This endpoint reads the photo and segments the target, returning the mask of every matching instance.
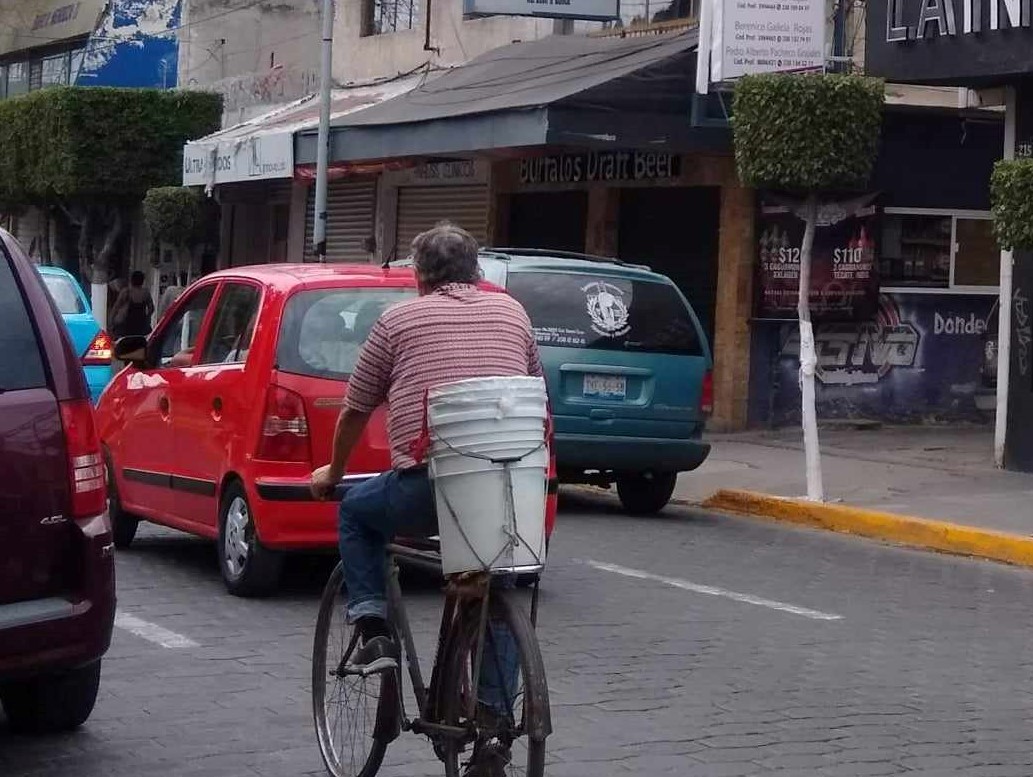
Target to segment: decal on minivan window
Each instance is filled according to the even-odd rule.
[[[624,300],[624,292],[617,286],[601,281],[594,281],[582,287],[582,291],[586,294],[586,307],[592,321],[592,328],[597,334],[610,338],[622,337],[630,331],[628,307]]]

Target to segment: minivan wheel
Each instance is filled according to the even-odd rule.
[[[105,462],[108,490],[108,505],[113,534],[114,544],[117,549],[125,549],[130,547],[137,533],[139,522],[139,518],[125,511],[122,505],[115,479],[115,473],[110,454],[105,452]]]
[[[84,723],[93,711],[98,693],[101,669],[100,660],[79,668],[12,683],[0,687],[0,698],[11,730],[17,733],[34,734],[56,733],[73,729]]]
[[[252,514],[245,491],[239,482],[234,482],[227,487],[221,503],[218,548],[219,565],[226,588],[233,595],[243,597],[259,597],[268,595],[274,591],[279,583],[282,565],[282,554],[263,547],[259,541]]]
[[[676,485],[677,473],[638,473],[630,475],[622,475],[617,478],[617,490],[620,501],[629,514],[642,516],[658,514],[669,503]]]

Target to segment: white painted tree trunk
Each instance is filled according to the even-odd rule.
[[[101,329],[107,331],[107,311],[108,287],[107,283],[97,283],[95,278],[91,285],[91,304],[94,316],[98,323]]]
[[[800,381],[802,401],[802,419],[806,468],[807,498],[812,501],[824,501],[824,493],[816,412],[815,384],[816,358],[813,329],[811,321],[809,300],[812,254],[818,211],[817,196],[812,194],[807,197],[804,208],[805,230],[800,257],[799,292],[798,312],[800,335]]]

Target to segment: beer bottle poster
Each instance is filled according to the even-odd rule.
[[[810,293],[811,314],[814,321],[847,321],[869,319],[876,311],[879,291],[877,249],[878,212],[874,202],[875,194],[851,200],[821,203],[813,248]],[[759,288],[757,314],[759,318],[780,319],[796,319],[799,290],[800,254],[805,228],[798,203],[779,202],[769,199],[761,202],[757,233],[758,249]]]

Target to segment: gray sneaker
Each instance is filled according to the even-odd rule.
[[[399,665],[400,652],[396,642],[385,636],[378,636],[367,641],[350,655],[347,660],[342,660],[337,672],[339,676],[350,675],[359,675],[364,677],[389,670],[396,669]]]
[[[471,758],[464,771],[462,777],[505,777],[507,767],[512,759],[510,747],[503,742],[498,736],[476,741]]]

